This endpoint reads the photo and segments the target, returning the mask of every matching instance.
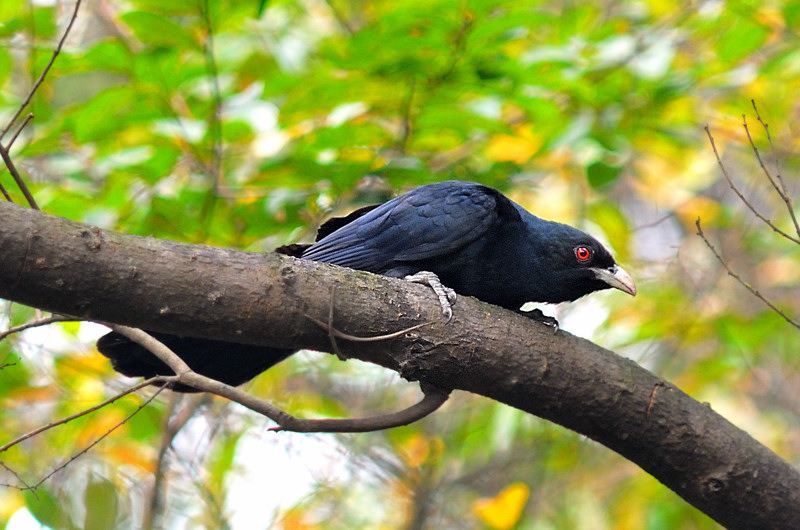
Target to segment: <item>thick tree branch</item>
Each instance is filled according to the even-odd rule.
[[[343,354],[394,369],[408,380],[420,380],[440,388],[464,390],[480,394],[560,424],[596,440],[634,462],[712,518],[729,528],[800,528],[800,475],[793,467],[706,406],[633,363],[587,341],[551,329],[514,313],[465,297],[459,298],[452,320],[445,325],[438,302],[427,287],[356,271],[272,254],[256,254],[117,234],[0,202],[0,297],[48,310],[161,331],[281,347],[329,349],[329,336],[305,315],[327,321],[330,287],[337,286],[335,329],[356,336],[380,335],[425,322],[433,322],[400,337],[377,343],[337,341]]]

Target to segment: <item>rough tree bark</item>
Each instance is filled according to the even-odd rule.
[[[445,325],[438,302],[427,287],[357,271],[271,254],[257,254],[113,233],[6,203],[0,203],[0,297],[41,309],[161,331],[274,346],[330,350],[328,336],[305,315],[327,320],[331,286],[336,286],[335,327],[350,334],[364,336],[387,333],[427,321],[432,324],[385,342],[365,344],[339,341],[341,353],[395,370],[408,380],[421,380],[446,389],[458,389],[480,394],[570,428],[610,448],[635,463],[720,524],[730,528],[800,528],[800,472],[705,405],[632,362],[587,341],[552,329],[512,312],[461,296],[451,321]]]

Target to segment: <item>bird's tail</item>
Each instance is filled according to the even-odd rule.
[[[215,340],[185,337],[157,332],[148,332],[182,358],[195,372],[233,386],[243,384],[294,353],[290,350],[249,345]],[[130,377],[141,377],[148,378],[159,375],[173,375],[173,371],[152,353],[118,333],[112,331],[97,340],[97,347],[101,354],[110,359],[112,366],[117,372]],[[194,388],[181,384],[177,384],[171,389],[180,392],[196,392]]]

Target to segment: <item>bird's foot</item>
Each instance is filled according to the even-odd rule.
[[[443,285],[438,277],[435,273],[428,271],[421,271],[411,275],[404,276],[405,280],[426,285],[430,287],[436,294],[439,300],[443,312],[448,322],[452,319],[452,306],[455,305],[457,298],[455,291]]]
[[[520,311],[519,313],[527,317],[532,319],[545,325],[553,328],[553,334],[557,333],[559,329],[559,323],[557,319],[553,317],[544,314],[540,309],[537,308],[530,311]]]

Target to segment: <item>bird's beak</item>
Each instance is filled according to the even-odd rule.
[[[613,288],[618,289],[631,295],[631,296],[635,296],[637,291],[634,281],[630,275],[621,267],[615,264],[614,266],[609,269],[593,269],[596,278],[604,282]]]

